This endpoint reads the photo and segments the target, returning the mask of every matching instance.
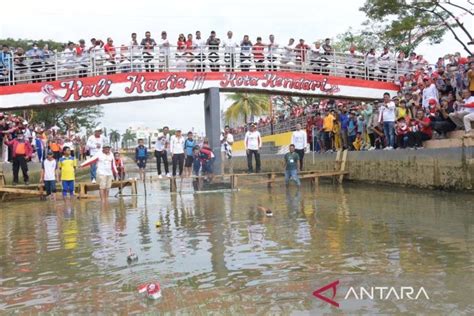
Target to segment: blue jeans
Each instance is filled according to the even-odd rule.
[[[65,197],[69,191],[71,197],[72,196],[74,195],[74,180],[66,180],[68,181],[63,180],[62,183],[62,195]]]
[[[298,169],[295,169],[291,170],[285,170],[285,184],[288,185],[290,180],[290,179],[294,180],[297,186],[300,186],[301,184],[301,183],[298,177],[297,170]]]
[[[393,122],[383,122],[383,128],[386,141],[387,145],[391,147],[394,147],[395,143],[395,132],[394,127],[395,123]]]
[[[97,167],[97,163],[94,163],[90,165],[90,174],[91,180],[97,179],[96,178],[96,173]]]

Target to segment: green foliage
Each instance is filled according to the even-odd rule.
[[[120,134],[118,130],[112,130],[114,129],[110,130],[109,135],[110,144],[114,147],[112,148],[118,148],[118,143],[120,140],[121,135]]]
[[[270,98],[268,95],[259,94],[239,93],[235,93],[227,96],[227,100],[232,100],[233,102],[231,106],[225,111],[225,119],[227,123],[233,120],[237,120],[242,117],[247,124],[247,119],[257,115],[261,115],[265,113],[269,113],[271,105]]]
[[[20,47],[24,49],[26,51],[30,49],[31,49],[32,45],[34,42],[38,43],[38,47],[42,49],[43,48],[45,44],[47,44],[50,50],[56,50],[60,51],[64,50],[65,43],[62,43],[51,40],[45,40],[19,39],[8,38],[4,39],[0,39],[0,46],[6,44],[11,48],[16,48]]]
[[[71,130],[78,132],[83,129],[90,131],[98,125],[97,121],[103,114],[102,107],[98,106],[88,107],[66,109],[31,110],[28,118],[30,123],[44,125],[47,129],[55,125],[59,127],[62,131]]]
[[[410,51],[415,49],[423,40],[428,40],[432,43],[438,43],[449,28],[443,22],[450,17],[446,12],[438,9],[435,1],[421,1],[379,0],[366,0],[365,4],[359,10],[365,12],[369,20],[365,24],[373,24],[379,29],[372,33],[378,36],[382,45],[391,45],[401,50]]]
[[[129,148],[130,142],[132,142],[136,140],[136,135],[132,133],[128,128],[125,133],[122,136],[122,143],[125,148]]]

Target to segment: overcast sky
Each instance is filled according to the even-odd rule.
[[[84,0],[77,2],[68,2],[56,0],[40,1],[22,0],[20,4],[14,1],[2,1],[2,13],[0,37],[43,39],[50,39],[63,42],[72,41],[76,42],[80,39],[100,38],[104,40],[108,37],[112,37],[116,44],[129,43],[130,33],[137,32],[140,39],[147,30],[152,31],[152,37],[157,39],[162,30],[166,30],[173,44],[179,33],[193,33],[198,29],[206,39],[211,29],[217,32],[218,37],[224,38],[226,32],[232,29],[235,38],[240,39],[247,33],[253,42],[257,36],[267,39],[269,34],[274,34],[278,43],[286,43],[290,37],[303,38],[308,42],[327,37],[334,37],[352,27],[357,30],[365,19],[364,13],[358,10],[365,0],[340,0],[326,1],[304,0],[295,1],[281,0],[264,1],[248,0],[231,1],[213,0],[189,1],[170,1],[136,0],[132,1]],[[187,129],[195,128],[200,131],[204,131],[203,104],[203,96],[195,96],[105,105],[104,109],[105,115],[102,121],[104,126],[124,130],[133,123],[150,127],[159,127],[165,125]],[[448,52],[463,51],[460,45],[448,33],[443,43],[435,46],[423,45],[416,51],[432,61]],[[473,29],[472,19],[464,17],[468,29]],[[223,107],[229,106],[223,95]]]

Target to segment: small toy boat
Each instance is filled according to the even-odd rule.
[[[160,286],[158,282],[154,282],[156,283],[151,283],[140,285],[138,288],[138,292],[141,294],[145,293],[148,299],[159,299],[161,296],[161,290]]]
[[[273,215],[272,210],[268,208],[266,208],[262,206],[257,206],[257,209],[262,212],[264,212],[267,217],[272,217]]]

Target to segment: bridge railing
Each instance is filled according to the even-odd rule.
[[[282,120],[278,120],[272,124],[268,122],[264,124],[258,124],[258,131],[260,132],[261,136],[265,136],[284,133],[286,132],[293,131],[295,128],[296,124],[301,124],[302,128],[306,128],[306,122],[307,116],[304,115],[299,117],[294,117]],[[233,135],[235,141],[242,140],[244,139],[246,130],[242,129],[236,130]]]
[[[396,81],[401,75],[416,69],[419,65],[412,65],[408,68],[399,68],[399,62],[394,58],[387,60],[337,52],[327,53],[314,49],[308,49],[300,50],[292,48],[281,47],[270,50],[266,47],[261,46],[259,50],[254,48],[205,46],[189,48],[180,48],[175,46],[149,49],[138,46],[120,46],[106,53],[103,48],[89,51],[85,50],[80,54],[76,54],[76,50],[68,50],[61,52],[49,52],[40,54],[32,50],[21,56],[12,56],[10,65],[6,62],[0,72],[0,84],[9,85],[66,79],[70,78],[87,77],[117,73],[138,72],[151,72],[166,71],[177,72],[192,71],[215,72],[235,71],[239,72],[256,71],[285,71],[301,73],[309,73],[343,77],[349,77],[370,80]]]

